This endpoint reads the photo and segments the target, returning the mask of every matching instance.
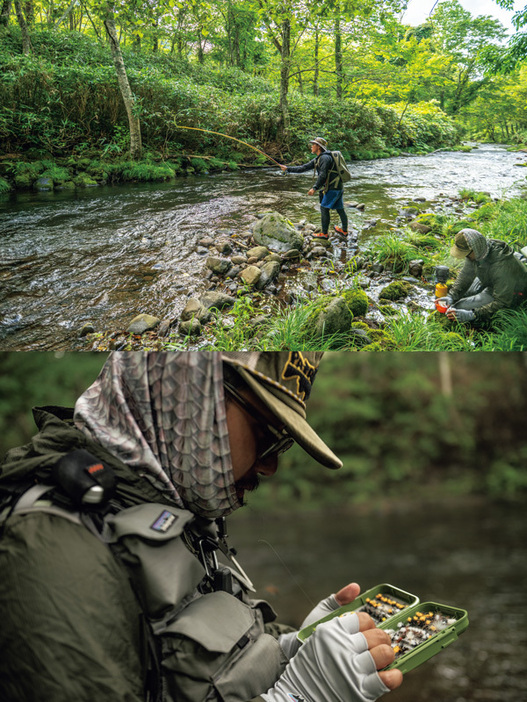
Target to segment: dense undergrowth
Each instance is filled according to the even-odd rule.
[[[33,55],[23,56],[19,32],[11,27],[4,35],[0,51],[0,152],[16,157],[2,165],[3,186],[27,187],[21,178],[16,182],[17,159],[51,163],[58,169],[70,170],[66,179],[64,170],[54,184],[61,188],[66,182],[82,188],[84,174],[97,183],[124,180],[164,180],[189,170],[203,172],[217,168],[236,168],[238,164],[269,165],[265,157],[235,141],[181,128],[190,126],[220,132],[262,148],[273,157],[288,161],[304,157],[306,141],[317,134],[326,136],[349,160],[392,156],[404,151],[424,152],[458,143],[461,131],[447,115],[430,102],[412,105],[403,113],[404,105],[365,104],[351,99],[339,102],[291,91],[290,96],[291,131],[285,139],[279,115],[279,86],[263,77],[251,75],[238,69],[221,69],[213,65],[184,62],[165,54],[144,55],[124,49],[127,70],[140,117],[145,159],[135,170],[127,164],[128,138],[127,121],[109,49],[76,32],[35,31],[32,36]],[[66,163],[67,159],[90,159],[90,164]],[[45,163],[39,175],[51,167]]]

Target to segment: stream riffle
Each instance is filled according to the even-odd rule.
[[[317,201],[305,195],[311,184],[311,176],[284,176],[274,168],[178,179],[170,183],[98,187],[74,192],[16,193],[0,198],[0,350],[67,350],[75,347],[81,325],[90,322],[97,330],[124,329],[137,313],[149,313],[164,319],[177,317],[191,295],[204,287],[204,254],[195,243],[205,235],[215,237],[219,231],[230,234],[246,231],[258,212],[276,210],[294,221],[305,219],[318,224]],[[488,192],[496,197],[517,195],[520,185],[525,183],[525,171],[514,166],[526,160],[523,154],[511,153],[496,145],[483,145],[470,153],[439,152],[423,157],[411,156],[353,163],[351,169],[353,176],[345,191],[345,202],[364,202],[365,211],[353,217],[359,228],[358,246],[372,234],[368,224],[371,220],[393,220],[402,204],[417,197],[429,199],[457,194],[462,187]],[[340,260],[354,252],[352,243],[334,248]]]

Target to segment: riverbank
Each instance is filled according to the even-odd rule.
[[[358,351],[522,351],[527,349],[527,309],[506,310],[494,316],[492,327],[477,328],[451,321],[435,310],[435,267],[448,266],[448,284],[453,282],[462,264],[448,257],[452,239],[459,230],[473,226],[489,237],[502,239],[518,250],[527,244],[527,199],[519,197],[508,200],[493,198],[487,193],[465,190],[456,197],[442,196],[430,201],[421,197],[405,203],[393,220],[365,220],[363,203],[347,203],[351,226],[347,240],[334,234],[327,243],[311,237],[317,226],[314,220],[289,223],[292,237],[280,250],[279,242],[261,236],[269,217],[280,221],[280,214],[258,214],[250,230],[229,235],[219,232],[196,243],[205,260],[204,271],[206,278],[201,295],[189,299],[179,318],[162,320],[147,313],[134,318],[126,331],[86,332],[83,347],[88,350],[173,350],[182,349],[249,350],[316,349]],[[368,241],[358,246],[358,237],[366,228],[369,232]]]

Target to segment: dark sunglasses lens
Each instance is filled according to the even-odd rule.
[[[290,437],[285,437],[278,441],[277,441],[272,444],[259,455],[260,460],[264,459],[271,455],[279,456],[291,448],[295,441]]]

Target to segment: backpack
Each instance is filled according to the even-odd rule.
[[[351,181],[351,174],[347,167],[346,162],[341,152],[337,150],[335,151],[329,151],[333,159],[335,167],[340,177],[344,183]]]
[[[341,152],[337,150],[333,151],[326,150],[325,152],[331,156],[333,161],[333,167],[329,172],[324,191],[325,192],[338,183],[339,179],[344,183],[351,181],[351,174],[347,167],[346,162]],[[316,178],[316,163],[315,165],[314,177]],[[318,159],[322,154],[316,159],[318,164]]]

